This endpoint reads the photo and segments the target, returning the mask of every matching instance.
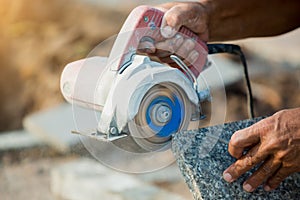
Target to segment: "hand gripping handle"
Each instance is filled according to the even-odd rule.
[[[108,64],[112,66],[112,70],[123,71],[127,66],[131,64],[133,56],[136,54],[136,51],[141,40],[146,37],[149,38],[153,38],[155,41],[160,40],[164,40],[160,32],[160,28],[164,12],[154,8],[147,6],[139,6],[134,9],[130,14],[124,24],[114,44],[111,52],[109,57]],[[198,59],[189,66],[194,75],[197,77],[202,70],[206,62],[208,51],[206,43],[199,39],[197,35],[190,30],[183,26],[180,28],[179,33],[185,38],[190,38],[197,42],[194,49],[199,53]]]

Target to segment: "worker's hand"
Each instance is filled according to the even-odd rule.
[[[173,38],[182,25],[186,27],[195,33],[204,41],[208,41],[208,18],[206,9],[204,5],[198,2],[172,2],[170,3],[163,4],[157,7],[159,9],[165,12],[162,22],[161,29],[161,34],[166,38]]]
[[[300,172],[300,108],[297,109],[285,110],[279,112],[247,128],[234,133],[231,138],[228,149],[230,154],[238,160],[225,170],[223,174],[224,179],[228,182],[232,182],[256,165],[261,164],[258,170],[256,171],[244,182],[243,187],[247,192],[252,192],[260,185],[264,183],[264,188],[266,191],[270,191],[276,188],[286,177],[295,172]]]
[[[147,40],[141,41],[138,50],[139,53],[145,53],[149,56],[158,58],[162,62],[170,64],[171,66],[175,64],[174,63],[169,56],[175,54],[183,59],[188,65],[194,62],[198,58],[199,54],[194,48],[196,44],[192,39],[188,39],[177,33],[181,26],[185,26],[186,27],[195,33],[204,41],[208,41],[207,14],[205,8],[201,3],[195,2],[171,2],[156,7],[166,13],[163,18],[160,32],[162,37],[158,38],[153,38],[153,40]]]

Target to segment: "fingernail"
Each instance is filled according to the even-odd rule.
[[[177,34],[176,33],[175,38],[178,39],[182,38],[181,34]]]
[[[139,46],[139,50],[143,51],[141,52],[150,53],[154,53],[155,49],[152,43],[151,43],[147,41],[145,42],[144,42]]]
[[[192,54],[191,57],[192,62],[194,62],[198,59],[199,53],[196,51],[195,51],[190,54]]]
[[[253,187],[249,184],[248,183],[244,185],[243,188],[244,190],[248,192],[252,192],[253,191]]]
[[[232,178],[232,177],[229,173],[225,173],[224,175],[223,173],[223,177],[225,181],[229,182],[229,183],[233,181]]]
[[[155,52],[150,48],[147,48],[144,50],[146,51],[144,52],[150,54]]]
[[[185,48],[191,50],[195,47],[195,44],[193,40],[189,39],[187,39],[185,43]]]
[[[161,28],[161,33],[164,38],[169,38],[173,37],[176,33],[176,30],[173,28],[169,26],[166,26]]]
[[[264,186],[264,190],[268,192],[272,190],[270,186],[266,185]]]
[[[155,52],[155,48],[152,47],[154,46],[146,46],[145,50],[147,54],[148,53],[154,53]]]
[[[182,36],[178,35],[174,36],[176,37],[176,41],[175,44],[177,47],[181,45],[183,43],[183,39]]]

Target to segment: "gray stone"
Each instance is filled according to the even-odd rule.
[[[122,200],[140,199],[141,200],[161,200],[165,199],[184,200],[181,196],[169,192],[145,182],[138,178],[133,173],[132,175],[123,173],[110,169],[91,159],[80,159],[58,165],[51,170],[51,190],[54,195],[60,198],[75,200],[90,200],[99,199]]]
[[[15,130],[17,131],[3,132],[0,135],[0,151],[18,150],[26,148],[30,148],[39,146],[44,144],[44,143],[35,137],[31,135],[27,132],[23,130]]]
[[[147,185],[149,186],[143,186],[137,187],[123,191],[121,194],[124,199],[125,200],[135,200],[133,199],[142,200],[165,200],[169,199],[176,200],[185,200],[182,197],[165,191],[157,187],[151,186]]]
[[[172,183],[182,181],[182,177],[179,169],[177,165],[175,163],[158,171],[157,171],[139,174],[137,174],[137,177],[143,181],[144,181],[148,183],[152,183],[167,182]]]
[[[51,190],[56,196],[67,199],[77,200],[86,199],[84,200],[101,199],[106,199],[121,200],[122,198],[119,194],[121,191],[139,186],[141,183],[137,180],[125,174],[122,174],[111,170],[92,160],[85,159],[81,159],[66,163],[58,166],[52,169],[51,174]]]
[[[72,146],[79,143],[80,140],[78,136],[71,134],[71,130],[75,130],[75,124],[73,118],[72,105],[68,104],[61,104],[61,105],[53,108],[30,115],[25,118],[23,122],[24,128],[31,134],[35,136],[49,145],[62,152],[69,151]]]
[[[195,199],[298,199],[300,192],[300,174],[298,173],[294,174],[286,179],[277,189],[271,192],[265,192],[261,186],[252,193],[243,192],[242,184],[246,179],[255,169],[253,169],[245,174],[236,181],[230,184],[223,180],[222,175],[223,171],[235,161],[235,159],[229,155],[227,150],[229,141],[232,134],[237,130],[247,127],[261,119],[256,119],[254,120],[248,120],[205,128],[194,131],[188,131],[177,134],[173,139],[172,150],[176,158],[181,171]]]

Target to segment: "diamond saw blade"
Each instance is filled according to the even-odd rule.
[[[181,87],[172,83],[161,83],[152,87],[143,98],[136,116],[128,124],[130,135],[140,148],[144,149],[146,151],[162,151],[169,148],[172,135],[179,131],[187,129],[192,115],[192,105],[186,94]]]

